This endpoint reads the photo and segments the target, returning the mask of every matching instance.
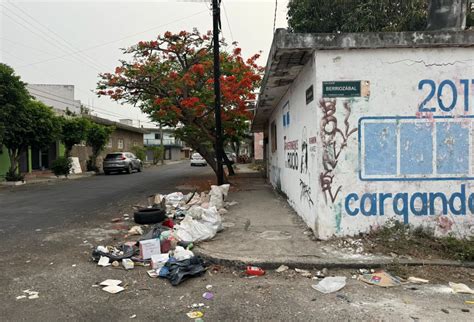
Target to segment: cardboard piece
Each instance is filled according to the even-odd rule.
[[[115,294],[120,292],[124,290],[124,288],[120,286],[116,285],[111,285],[103,288],[102,290],[112,294]]]
[[[139,242],[140,257],[143,259],[151,259],[151,256],[154,255],[161,254],[160,240],[158,239],[149,239],[147,240],[143,240]]]
[[[369,284],[378,286],[383,287],[392,287],[401,285],[401,281],[397,278],[391,275],[384,271],[380,271],[375,273],[359,275],[359,280]]]
[[[107,279],[100,283],[101,286],[116,286],[122,283],[122,281],[120,280]]]

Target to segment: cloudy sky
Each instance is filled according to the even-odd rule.
[[[113,71],[122,55],[120,49],[136,43],[141,40],[149,40],[166,31],[190,30],[195,27],[202,31],[212,30],[212,18],[210,8],[210,0],[180,0],[120,1],[101,0],[89,1],[68,0],[54,1],[18,1],[0,0],[0,61],[13,67],[23,80],[29,83],[54,84],[68,84],[75,85],[75,96],[101,116],[116,120],[120,118],[130,118],[143,121],[148,119],[135,107],[118,105],[107,98],[98,98],[91,92],[95,87],[98,72]],[[222,21],[223,35],[228,42],[238,41],[245,57],[262,50],[261,66],[265,63],[272,40],[275,8],[275,0],[223,0]],[[289,0],[278,0],[278,8],[276,18],[276,27],[286,27],[286,7]],[[146,127],[152,124],[140,123]]]

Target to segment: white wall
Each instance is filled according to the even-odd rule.
[[[474,118],[474,50],[466,48],[423,49],[419,48],[337,51],[317,51],[312,62],[308,64],[275,110],[271,118],[277,125],[278,148],[275,154],[271,152],[271,136],[269,145],[270,181],[288,195],[291,204],[320,238],[328,238],[334,235],[352,235],[378,227],[392,219],[416,225],[426,225],[434,228],[437,235],[450,234],[461,236],[474,234],[474,195],[470,198],[474,176],[474,149],[472,135]],[[322,104],[322,81],[365,80],[370,81],[370,97],[326,99]],[[283,106],[289,100],[290,124],[283,128]],[[314,100],[309,105],[305,104],[305,90],[314,84]],[[420,104],[429,93],[433,84],[436,93],[421,112]],[[308,167],[301,169],[301,155],[305,154],[303,141],[308,145]],[[298,169],[290,169],[287,160],[289,155],[297,154]],[[452,110],[448,111],[453,99],[452,85],[458,99]],[[438,103],[438,90],[442,83],[441,95]],[[468,85],[469,96],[465,96],[465,85]],[[288,142],[297,141],[296,149]],[[326,123],[326,133],[320,128]],[[360,205],[362,198],[366,207]]]
[[[81,101],[74,99],[74,85],[65,85],[43,84],[28,84],[27,88],[30,94],[34,96],[37,100],[42,102],[47,105],[50,106],[59,111],[66,111],[67,108],[72,113],[80,114]]]

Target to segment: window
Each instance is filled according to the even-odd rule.
[[[272,152],[275,152],[277,149],[277,130],[275,122],[272,122],[271,127],[271,146]]]
[[[311,85],[306,91],[306,104],[308,104],[313,101],[314,97],[313,85]]]
[[[113,142],[111,137],[108,141],[107,145],[105,146],[108,148],[112,148],[113,146]]]
[[[124,143],[123,139],[118,139],[118,143],[117,146],[118,144],[118,149],[123,149],[124,147]]]
[[[155,136],[156,141],[157,140],[161,138],[161,137],[160,133],[156,133],[154,134]]]

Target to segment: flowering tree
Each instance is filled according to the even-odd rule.
[[[121,60],[121,65],[115,69],[115,73],[105,73],[100,75],[101,79],[98,83],[98,95],[106,95],[117,101],[138,106],[155,121],[177,127],[176,136],[185,142],[204,157],[210,166],[216,171],[215,150],[214,80],[213,75],[212,33],[202,34],[193,29],[193,32],[182,31],[177,34],[168,32],[152,41],[142,41],[123,52],[132,56],[130,61]],[[241,135],[249,129],[245,122],[252,116],[247,110],[247,101],[255,99],[255,90],[259,86],[263,69],[256,64],[259,53],[245,60],[241,57],[241,49],[233,42],[232,51],[220,53],[221,73],[222,112],[221,116],[225,143]],[[232,168],[225,155],[224,159],[232,175]]]

